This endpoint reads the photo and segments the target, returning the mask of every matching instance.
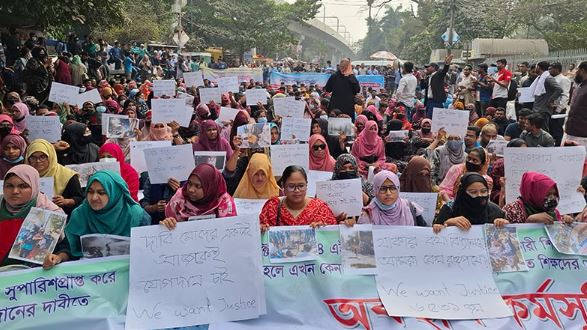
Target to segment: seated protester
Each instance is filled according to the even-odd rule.
[[[7,135],[11,134],[16,135],[21,135],[22,132],[17,129],[14,124],[12,117],[11,117],[7,114],[0,114],[0,143]]]
[[[504,158],[499,158],[494,162],[493,162],[490,175],[492,179],[493,183],[491,194],[491,201],[503,208],[505,198],[505,186],[502,186],[502,178],[505,180]],[[509,141],[506,147],[527,147],[524,140],[517,138]]]
[[[197,165],[183,186],[177,190],[175,194],[165,208],[165,213],[166,217],[161,223],[170,229],[174,229],[178,221],[187,221],[190,217],[211,215],[214,218],[219,218],[236,216],[236,206],[233,199],[227,192],[225,180],[220,172],[213,166],[206,163]]]
[[[272,169],[271,163],[268,156],[263,153],[256,153],[251,156],[247,167],[233,195],[234,198],[253,199],[268,199],[279,195],[279,187],[275,179]]]
[[[355,136],[357,136],[362,132],[365,127],[365,123],[366,124],[368,120],[366,116],[364,115],[358,115],[355,120],[355,124],[354,122],[355,128]]]
[[[400,197],[400,181],[395,173],[384,170],[375,175],[373,181],[373,185],[376,195],[369,205],[363,209],[363,212],[358,221],[359,224],[390,225],[412,226],[417,225],[427,225],[422,216],[423,210],[421,206]]]
[[[29,108],[26,103],[21,102],[17,102],[12,105],[12,107],[8,108],[9,112],[13,119],[15,128],[20,131],[24,132],[26,128],[26,117],[29,116]]]
[[[465,153],[467,153],[474,148],[479,147],[482,145],[478,142],[481,131],[477,126],[469,126],[467,129],[466,134],[464,138],[465,149]]]
[[[503,136],[505,133],[506,128],[511,124],[516,122],[515,121],[507,118],[506,115],[506,109],[499,107],[496,110],[493,120],[497,128],[497,134]]]
[[[476,110],[476,108],[475,104],[471,103],[470,103],[466,105],[465,106],[465,110],[469,111],[469,125],[474,125],[474,124],[479,118],[479,116]]]
[[[24,162],[24,156],[26,152],[27,143],[24,138],[19,135],[9,134],[2,140],[1,145],[1,149],[2,155],[0,159],[0,177],[4,177],[10,168],[15,166]]]
[[[466,159],[466,155],[464,151],[464,143],[460,136],[454,135],[450,135],[446,138],[446,132],[442,129],[440,129],[435,139],[426,150],[425,156],[432,166],[432,171],[431,175],[433,184],[438,185],[443,181],[446,175],[452,166],[463,163]],[[443,142],[446,141],[446,143],[438,147],[437,146]]]
[[[271,145],[277,145],[281,144],[281,134],[280,129],[278,125],[272,122],[269,124],[271,128]]]
[[[238,138],[237,133],[238,127],[249,124],[250,118],[249,113],[248,115],[247,111],[242,110],[238,112],[233,121],[230,130],[229,142],[234,151],[238,148],[237,147],[234,143],[234,138]]]
[[[330,154],[328,146],[323,136],[319,134],[315,134],[310,137],[308,144],[310,148],[309,162],[310,170],[333,172],[335,164],[335,160]]]
[[[399,163],[404,162],[406,157],[411,154],[411,150],[409,142],[409,137],[407,137],[402,140],[392,140],[389,136],[389,132],[395,131],[395,132],[403,130],[402,124],[403,125],[402,121],[397,119],[392,119],[388,124],[386,136],[384,137],[385,145],[385,149],[386,161],[395,163]]]
[[[309,225],[315,228],[316,227],[327,225],[333,225],[337,223],[332,211],[326,203],[316,198],[310,198],[306,196],[307,186],[307,176],[305,170],[301,167],[295,165],[291,165],[286,168],[281,176],[281,180],[285,197],[281,197],[275,196],[270,198],[263,207],[259,217],[262,231],[268,230],[270,226],[286,226]]]
[[[521,134],[524,130],[526,126],[527,121],[527,117],[532,113],[532,109],[523,108],[518,112],[517,117],[518,121],[513,123],[509,124],[505,130],[504,139],[508,141],[519,138]]]
[[[421,156],[413,156],[400,176],[401,192],[430,193],[432,192],[439,193],[439,186],[432,184],[431,173],[431,166],[428,160]],[[438,212],[442,204],[442,197],[438,194],[436,209]]]
[[[80,236],[90,234],[106,234],[130,237],[131,227],[151,225],[151,219],[147,212],[136,202],[131,197],[126,184],[119,174],[111,171],[96,171],[88,180],[88,186],[86,190],[86,198],[80,206],[74,210],[65,229],[65,233],[70,246],[70,254],[75,258],[82,257]]]
[[[346,152],[346,135],[342,132],[337,136],[332,136],[328,134],[328,120],[323,118],[313,118],[311,126],[311,135],[316,134],[321,134],[327,142],[331,154],[335,159],[341,154]]]
[[[357,162],[355,157],[350,154],[346,153],[339,156],[336,160],[333,175],[331,180],[341,180],[361,178],[362,185],[363,199],[363,205],[367,205],[374,196],[373,188],[372,184],[368,182],[363,178],[359,176]]]
[[[542,129],[544,125],[544,120],[540,113],[533,113],[527,117],[527,121],[525,126],[525,130],[521,133],[520,138],[523,139],[528,147],[555,147],[555,140],[549,133]]]
[[[520,196],[513,202],[505,205],[503,209],[507,220],[512,223],[538,223],[551,224],[562,219],[564,222],[573,222],[573,217],[566,215],[562,217],[556,208],[560,198],[556,182],[549,177],[543,174],[535,172],[527,172],[522,175],[520,190]]]
[[[28,146],[26,154],[26,163],[36,169],[41,177],[54,177],[54,193],[53,202],[63,209],[67,215],[71,215],[71,213],[83,200],[84,196],[79,179],[79,175],[74,171],[62,165],[57,162],[57,155],[53,145],[45,140],[37,139]]]
[[[350,153],[359,161],[359,172],[361,176],[366,177],[370,166],[374,166],[376,170],[381,167],[385,162],[385,149],[383,140],[378,134],[378,125],[373,121],[368,121],[364,129],[354,142]]]
[[[225,171],[232,172],[235,170],[239,155],[239,153],[234,153],[230,143],[223,137],[219,135],[221,130],[218,124],[212,120],[204,120],[200,126],[200,135],[197,142],[192,143],[193,151],[211,151],[226,152],[226,162]]]
[[[450,168],[441,184],[439,185],[441,196],[444,202],[447,202],[455,197],[455,194],[458,190],[461,177],[468,172],[475,172],[483,176],[488,184],[490,185],[490,191],[493,183],[492,179],[487,174],[487,170],[489,163],[488,155],[484,148],[479,147],[472,149],[467,155],[465,164],[460,164],[454,165]]]
[[[154,225],[158,223],[165,218],[165,209],[167,204],[175,193],[183,184],[176,179],[170,178],[166,184],[151,184],[149,179],[148,172],[143,172],[140,177],[140,181],[142,182],[143,190],[143,198],[139,201],[142,207],[148,212],[151,217],[152,223]]]
[[[106,143],[99,150],[100,162],[117,161],[120,167],[120,173],[125,182],[127,183],[131,197],[138,202],[139,176],[136,170],[129,164],[125,162],[124,156],[122,151],[120,147],[116,144]]]
[[[414,130],[412,138],[412,142],[416,149],[422,148],[426,148],[433,142],[435,138],[435,134],[431,130],[432,119],[422,119],[420,126],[422,127],[418,130]]]
[[[40,182],[39,174],[35,169],[28,165],[17,165],[8,170],[7,174],[3,178],[3,197],[0,203],[0,266],[19,263],[23,263],[22,261],[7,259],[8,255],[24,220],[29,213],[32,207],[40,208],[55,212],[63,213],[63,210],[53,203],[39,190]],[[56,250],[58,255],[65,260],[68,260],[68,255],[60,250],[67,246],[67,241],[61,240],[57,245]]]
[[[456,226],[462,230],[467,230],[471,228],[471,225],[477,225],[491,223],[499,227],[509,223],[506,219],[503,211],[495,204],[489,201],[490,188],[484,177],[477,173],[465,173],[460,180],[460,185],[455,197],[454,201],[450,201],[443,206],[435,219],[433,226],[433,232],[438,233],[446,226]]]
[[[486,148],[490,141],[493,140],[503,140],[502,136],[498,135],[497,128],[494,123],[488,123],[488,124],[484,126],[481,130],[480,138],[479,141],[482,147]]]
[[[99,158],[99,152],[98,154],[99,147],[93,143],[92,133],[86,125],[76,122],[72,122],[69,124],[65,124],[63,128],[63,134],[62,139],[69,144],[69,148],[58,152],[59,163],[63,165],[77,164],[81,164],[94,162],[98,162]]]

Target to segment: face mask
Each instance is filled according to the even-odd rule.
[[[9,127],[0,127],[0,134],[1,136],[5,136],[9,134],[11,132],[11,128]]]
[[[342,171],[338,173],[337,177],[342,180],[357,178],[358,177],[356,173],[357,172],[351,171]]]
[[[114,158],[101,158],[100,157],[99,162],[112,163],[118,161]]]
[[[321,115],[320,118],[323,119],[327,120],[328,118],[328,116],[326,115]]]
[[[267,118],[265,117],[260,117],[257,119],[257,123],[265,123],[267,122]]]
[[[466,168],[468,172],[479,172],[481,169],[481,165],[480,165],[467,161],[466,164]]]
[[[432,128],[426,128],[424,127],[420,130],[422,130],[422,132],[428,134],[426,133],[430,133],[431,129]]]
[[[457,140],[458,141],[453,140],[449,140],[448,142],[447,140],[447,148],[454,153],[455,153],[462,149],[463,141]]]
[[[472,208],[478,208],[483,207],[487,205],[489,199],[489,195],[483,196],[472,197],[467,193],[465,193],[464,196],[467,205],[468,205]]]
[[[98,106],[97,108],[96,106],[96,111],[98,111],[100,113],[105,113],[106,111],[106,107],[104,106]]]
[[[545,199],[543,206],[546,211],[554,211],[558,205],[559,200],[558,197],[552,197],[552,196]]]

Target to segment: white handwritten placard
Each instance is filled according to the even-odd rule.
[[[183,181],[187,180],[189,175],[194,168],[194,158],[191,144],[187,144],[183,145],[180,145],[168,147],[158,147],[146,149],[143,150],[144,154],[150,181],[153,184],[166,184],[171,177],[179,181]]]
[[[503,157],[504,150],[509,142],[510,141],[496,139],[494,140],[490,140],[486,148],[489,153],[494,154],[499,157]]]
[[[190,123],[191,116],[193,111],[191,108],[186,108],[184,99],[151,99],[152,111],[152,123],[172,123],[170,122],[175,121],[183,127],[188,127]],[[186,117],[186,112],[189,112],[189,117]]]
[[[346,213],[348,217],[355,216],[360,216],[363,208],[362,187],[361,179],[356,179],[338,180],[324,181],[316,183],[316,193],[317,197],[328,204],[335,215],[336,216],[343,213]]]
[[[91,102],[95,104],[102,102],[102,99],[98,90],[99,89],[92,89],[92,90],[82,93],[77,96],[77,104],[80,108],[84,106],[82,105],[87,102]]]
[[[263,199],[249,199],[233,198],[236,206],[237,213],[239,216],[246,215],[254,215],[258,216],[260,214],[263,207],[267,200]]]
[[[438,108],[433,108],[432,131],[436,132],[443,127],[447,134],[450,135],[459,136],[463,138],[465,136],[469,121],[469,112],[460,110]]]
[[[55,194],[54,191],[54,177],[41,177],[40,180],[39,190],[46,195],[49,199],[53,198]]]
[[[268,92],[264,89],[247,89],[245,93],[246,100],[246,104],[250,106],[251,105],[257,105],[258,103],[267,104]]]
[[[36,139],[44,139],[49,142],[54,143],[61,139],[61,125],[58,116],[26,116],[25,119],[27,124],[28,134],[28,140],[32,141]]]
[[[473,226],[469,231],[462,231],[455,227],[447,227],[438,234],[434,234],[429,228],[407,226],[373,226],[373,238],[377,268],[376,283],[379,296],[388,314],[395,316],[450,320],[496,318],[512,316],[512,311],[504,302],[492,276],[492,270],[483,235],[483,226]]]
[[[79,87],[63,84],[56,82],[52,82],[48,100],[52,102],[59,103],[67,103],[71,105],[75,105],[78,104]]]
[[[221,122],[230,122],[235,120],[236,115],[242,110],[228,107],[221,107],[220,112],[218,116],[218,120]]]
[[[417,204],[423,208],[424,210],[422,215],[428,226],[432,226],[435,217],[438,193],[426,193],[404,192],[400,193],[401,198]]]
[[[308,172],[307,170],[308,182],[308,186],[306,194],[309,197],[315,197],[316,195],[316,183],[319,182],[324,181],[331,180],[333,173],[324,171],[309,170]]]
[[[79,174],[79,178],[81,187],[86,187],[88,180],[94,173],[98,171],[105,170],[113,171],[120,174],[120,164],[117,162],[94,162],[92,163],[76,164],[66,165],[66,167],[71,169]]]
[[[220,89],[222,93],[229,92],[239,93],[239,86],[238,77],[236,76],[227,76],[225,77],[219,77],[217,80],[217,85],[219,89]]]
[[[134,169],[139,173],[147,171],[147,167],[144,154],[145,149],[161,147],[171,147],[171,141],[168,140],[164,141],[130,141],[130,162]]]
[[[258,219],[252,215],[231,218],[202,220],[177,223],[176,230],[170,231],[160,225],[133,228],[131,233],[129,293],[126,329],[156,329],[189,326],[225,321],[235,321],[256,318],[261,314],[264,301],[261,262],[259,250],[260,232]]]
[[[306,142],[309,140],[311,127],[311,119],[286,117],[282,119],[281,134],[281,140],[294,140]]]
[[[200,96],[200,101],[206,104],[210,103],[212,101],[219,104],[221,103],[221,98],[222,92],[219,88],[215,87],[217,88],[200,88],[198,89]]]
[[[204,86],[203,76],[202,75],[202,71],[198,71],[194,72],[184,72],[183,75],[184,81],[187,87],[197,87]]]
[[[174,97],[176,94],[176,84],[175,80],[155,80],[154,79],[152,89],[153,87],[153,96],[156,97],[160,97],[165,96]]]
[[[518,100],[519,103],[532,103],[536,100],[533,93],[533,89],[530,87],[518,87],[517,91],[520,93]]]
[[[282,117],[303,118],[306,102],[302,100],[298,100],[294,97],[287,97],[283,98],[276,98],[273,100],[275,115]]]
[[[289,144],[287,145],[275,145],[271,146],[271,160],[273,171],[276,176],[280,176],[288,165],[297,165],[302,167],[308,171],[309,169],[309,144]]]
[[[342,131],[348,136],[354,135],[353,124],[350,118],[340,118],[328,117],[328,134],[338,136]]]
[[[407,141],[409,137],[409,131],[407,130],[399,130],[397,131],[390,131],[386,139],[387,142],[407,142]]]
[[[557,209],[562,214],[567,214],[581,212],[586,205],[583,195],[577,191],[582,177],[582,171],[585,158],[585,147],[581,146],[575,146],[571,147],[537,148],[504,148],[504,162],[506,182],[506,203],[514,202],[519,195],[519,190],[521,183],[521,179],[524,173],[529,171],[538,172],[547,175],[557,183],[560,199]]]

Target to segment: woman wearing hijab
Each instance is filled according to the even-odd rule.
[[[385,162],[385,149],[383,141],[378,134],[378,125],[373,121],[368,121],[365,126],[365,128],[354,142],[350,153],[359,161],[359,172],[362,176],[366,176],[369,170],[369,166],[373,166],[377,168],[381,167]]]
[[[125,182],[119,174],[111,171],[98,171],[89,178],[86,190],[86,197],[81,205],[74,210],[65,229],[66,236],[69,242],[71,255],[77,258],[82,256],[80,237],[89,234],[106,234],[130,237],[131,227],[150,225],[151,221],[150,217],[144,209],[132,199]]]
[[[173,140],[173,136],[170,128],[164,123],[151,123],[148,133],[148,134],[144,140],[147,141],[163,141],[167,140],[169,141]]]
[[[21,132],[23,132],[26,128],[26,118],[29,114],[29,109],[27,105],[25,103],[21,102],[17,102],[11,107],[10,111],[13,118],[14,123],[14,127]]]
[[[464,163],[466,159],[466,155],[464,149],[464,142],[459,135],[450,135],[446,139],[446,134],[444,130],[440,130],[436,136],[435,140],[427,147],[425,157],[429,160],[432,166],[432,176],[433,184],[439,185],[444,179],[450,168],[455,165]],[[444,141],[447,141],[443,146],[436,147]]]
[[[215,121],[211,120],[204,120],[200,127],[200,135],[198,141],[195,143],[193,143],[193,151],[222,151],[226,152],[226,157],[227,161],[232,157],[233,151],[229,142],[225,138],[220,136],[220,127]]]
[[[333,175],[331,180],[341,180],[361,178],[362,183],[363,199],[363,205],[367,205],[374,196],[373,188],[372,184],[368,182],[363,178],[359,176],[358,169],[357,161],[355,157],[350,154],[346,153],[339,156],[336,160]]]
[[[87,69],[83,63],[82,65],[81,58],[79,55],[74,55],[72,61],[71,65],[72,75],[72,85],[77,86],[81,86],[83,83],[85,76],[87,76]]]
[[[483,147],[477,147],[470,150],[466,157],[465,163],[454,165],[448,170],[445,177],[439,186],[441,195],[445,202],[455,197],[455,193],[458,191],[461,177],[468,172],[474,172],[482,175],[490,186],[490,191],[493,183],[491,177],[487,175],[487,171],[489,164],[488,154]]]
[[[323,118],[313,118],[311,125],[311,135],[316,134],[321,134],[327,142],[331,154],[334,158],[338,157],[341,153],[346,153],[346,149],[345,145],[346,141],[346,135],[342,132],[337,136],[332,136],[328,134],[328,120]]]
[[[60,154],[60,163],[64,165],[75,164],[81,164],[95,162],[99,160],[98,146],[91,141],[93,141],[91,132],[86,125],[77,122],[73,122],[64,126],[64,131],[62,139],[69,144],[70,147],[64,152]]]
[[[305,170],[301,166],[291,165],[286,168],[281,177],[284,193],[284,197],[273,196],[265,203],[259,216],[262,232],[266,231],[271,226],[289,226],[308,225],[314,228],[326,225],[335,225],[337,222],[329,206],[323,201],[319,199],[307,197],[306,194],[308,184]]]
[[[365,127],[365,123],[366,124],[368,120],[366,116],[364,115],[358,115],[355,121],[355,131],[356,129],[355,135],[357,136],[362,132]]]
[[[118,162],[120,167],[120,173],[122,177],[127,184],[130,194],[133,199],[138,202],[139,176],[136,170],[129,164],[125,162],[124,155],[121,149],[118,145],[110,143],[106,143],[99,149],[100,161],[108,161],[110,160]]]
[[[420,126],[421,126],[420,130],[414,131],[414,142],[418,147],[425,148],[429,146],[433,142],[435,138],[435,134],[432,132],[431,128],[432,124],[432,120],[426,118],[422,120]]]
[[[175,227],[177,221],[187,221],[190,217],[209,216],[213,218],[219,218],[237,216],[236,207],[233,198],[227,193],[227,189],[225,181],[221,173],[211,164],[204,163],[198,165],[192,172],[187,180],[182,187],[178,189],[167,205],[165,211],[166,218],[161,223],[171,230]]]
[[[43,139],[36,139],[28,147],[26,153],[26,163],[36,169],[41,177],[54,177],[54,193],[53,202],[63,209],[69,215],[82,201],[84,197],[80,183],[78,174],[72,170],[63,166],[57,162],[57,155],[52,144]]]
[[[431,165],[423,156],[413,156],[406,167],[400,178],[401,188],[401,192],[407,192],[428,193],[433,192],[433,187],[431,179]]]
[[[384,170],[375,175],[373,179],[373,185],[375,193],[375,197],[368,206],[363,209],[363,212],[358,221],[359,224],[390,225],[413,226],[426,223],[422,217],[423,209],[417,204],[401,198],[400,195],[400,183],[399,179],[395,173]]]
[[[535,172],[527,172],[522,175],[520,190],[520,195],[515,201],[504,206],[505,218],[512,223],[536,223],[551,224],[556,221],[564,220],[566,222],[572,222],[573,218],[567,215],[562,216],[556,208],[560,198],[556,182],[549,177],[543,174]]]
[[[237,113],[237,114],[234,119],[230,130],[230,134],[229,141],[232,148],[235,149],[235,146],[233,140],[236,135],[237,137],[237,131],[238,127],[248,124],[249,124],[250,118],[250,117],[247,111],[242,110]]]
[[[16,128],[13,121],[12,117],[6,114],[0,114],[0,141],[4,139],[8,134],[20,135],[21,131]]]
[[[407,137],[402,140],[391,139],[388,137],[386,137],[385,142],[385,153],[387,157],[395,161],[402,162],[407,155],[410,154],[410,146],[408,143],[409,141]],[[394,131],[398,131],[403,130],[403,121],[396,119],[392,119],[387,126],[388,133]]]
[[[9,169],[24,162],[24,156],[26,152],[26,141],[19,135],[10,134],[4,138],[1,143],[1,149],[2,155],[0,159],[0,177],[4,177]]]
[[[472,225],[477,225],[489,223],[501,227],[509,222],[505,218],[504,212],[495,204],[489,201],[490,188],[484,177],[477,173],[467,173],[460,178],[460,185],[454,201],[450,201],[442,207],[433,224],[433,229],[435,233],[440,232],[444,227],[451,226],[455,226],[463,230],[469,230]]]
[[[315,134],[310,137],[308,144],[310,148],[310,170],[324,171],[331,172],[334,170],[335,160],[330,154],[328,146],[323,136],[319,134]]]
[[[270,122],[269,125],[270,125],[271,133],[271,144],[273,145],[277,145],[281,144],[281,133],[280,129],[278,125],[272,122]]]
[[[353,118],[355,117],[354,106],[354,98],[356,94],[360,92],[360,85],[353,72],[351,61],[347,58],[340,61],[339,69],[336,73],[332,74],[324,87],[325,92],[332,93],[329,104],[329,110],[336,109],[340,109],[345,114]]]
[[[275,196],[279,196],[279,187],[275,179],[270,161],[266,154],[256,153],[251,156],[246,170],[240,181],[238,186],[233,196],[234,198],[253,199],[267,199]]]
[[[502,186],[501,180],[505,177],[505,173],[504,158],[499,158],[494,162],[493,162],[490,176],[491,176],[493,183],[490,200],[501,207],[503,207],[505,202],[505,186]],[[509,141],[506,147],[510,148],[513,147],[527,147],[526,142],[522,139],[517,138]]]
[[[32,207],[35,207],[55,212],[63,213],[63,210],[53,203],[39,190],[40,180],[38,172],[30,166],[21,164],[11,168],[3,178],[3,197],[0,203],[0,245],[0,266],[17,263],[23,263],[15,260],[9,260],[7,257],[15,240],[24,220],[29,213]],[[68,255],[60,251],[65,247],[67,247],[67,243],[62,240],[55,249],[55,253],[67,261]]]

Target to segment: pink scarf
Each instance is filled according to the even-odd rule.
[[[373,121],[368,121],[365,125],[365,127],[359,135],[357,139],[354,143],[352,148],[353,154],[358,158],[366,157],[374,155],[379,155],[384,152],[384,146],[383,141],[378,135],[378,131],[371,131],[372,127],[377,127],[377,123]]]
[[[335,159],[331,156],[329,150],[328,145],[324,137],[320,134],[313,134],[310,138],[308,143],[310,147],[310,170],[326,171],[331,172],[334,170],[335,163]],[[320,158],[314,155],[313,147],[317,142],[321,142],[325,147],[325,153],[324,157]]]
[[[8,170],[7,175],[13,173],[31,187],[31,198],[36,198],[36,207],[44,209],[51,211],[63,213],[63,210],[51,201],[44,193],[40,192],[40,177],[38,171],[30,165],[20,164],[22,165],[17,165]],[[9,211],[15,213],[19,211],[13,206],[10,206],[6,204]]]

